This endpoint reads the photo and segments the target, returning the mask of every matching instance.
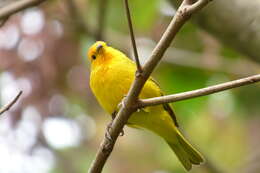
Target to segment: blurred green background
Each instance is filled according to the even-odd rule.
[[[90,65],[86,57],[87,48],[98,38],[104,40],[112,46],[126,53],[129,57],[133,56],[123,1],[119,0],[98,1],[94,0],[69,0],[59,1],[48,1],[41,6],[28,9],[13,16],[0,29],[0,91],[1,105],[5,105],[17,94],[19,90],[23,90],[23,95],[13,108],[0,118],[0,173],[82,173],[87,171],[103,137],[107,125],[111,117],[101,109],[91,92],[89,86],[89,77]],[[204,165],[192,168],[192,173],[218,173],[241,172],[260,173],[260,84],[255,84],[207,96],[183,101],[172,104],[182,129],[191,142],[204,154],[207,161]],[[259,73],[260,67],[257,63],[224,45],[189,21],[178,34],[174,42],[153,74],[154,78],[161,84],[161,88],[168,94],[177,93],[204,87]],[[173,153],[164,141],[149,132],[125,127],[125,135],[118,140],[115,148],[105,167],[104,173],[184,173],[185,171]],[[130,4],[138,49],[142,64],[146,60],[175,13],[175,9],[165,0],[130,0]],[[99,25],[103,26],[101,32]]]

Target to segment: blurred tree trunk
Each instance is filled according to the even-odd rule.
[[[205,8],[198,14],[191,19],[203,29],[210,33],[218,39],[227,45],[235,49],[243,54],[248,56],[256,61],[260,62],[260,50],[259,52],[260,44],[260,0],[215,0]],[[169,0],[175,7],[180,4],[181,0]]]

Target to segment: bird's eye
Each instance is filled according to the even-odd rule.
[[[93,55],[91,56],[94,61],[96,58],[96,57],[97,56]]]

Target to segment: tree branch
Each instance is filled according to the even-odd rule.
[[[190,91],[176,94],[158,97],[146,99],[139,100],[139,102],[137,105],[138,108],[149,106],[152,106],[160,104],[174,102],[188,99],[211,94],[238,87],[255,83],[260,81],[260,74],[252,76],[249,77],[236,80],[220,84],[204,88]]]
[[[233,48],[237,51],[248,56],[248,58],[254,59],[255,61],[260,62],[260,53],[259,49],[260,41],[260,30],[258,29],[260,26],[260,20],[258,20],[260,17],[260,1],[256,0],[247,1],[243,0],[217,0],[208,8],[203,10],[191,19],[196,24],[204,30],[208,32],[214,36],[223,43],[229,47]],[[169,0],[176,8],[180,4],[181,0]],[[225,29],[223,29],[223,24],[225,24]],[[240,13],[243,12],[243,15]]]
[[[117,115],[112,123],[112,126],[110,132],[111,139],[104,138],[98,151],[95,159],[90,166],[89,173],[100,173],[102,170],[109,156],[113,149],[115,142],[127,121],[132,113],[136,111],[136,109],[134,106],[138,100],[137,100],[140,92],[153,70],[161,59],[167,49],[177,33],[183,25],[189,18],[192,13],[196,11],[194,9],[191,13],[187,7],[194,4],[187,4],[186,1],[183,1],[165,32],[158,43],[155,48],[152,52],[152,54],[149,59],[144,66],[141,74],[136,76],[134,82],[133,82],[127,95],[123,101],[123,103]],[[208,3],[201,3],[201,1],[209,2],[206,0],[200,0],[194,3],[199,3],[202,5],[200,9]]]
[[[192,2],[194,1],[191,0],[187,0],[189,4],[190,4],[192,5],[190,5],[187,7],[190,14],[192,14],[203,8],[203,6],[204,6],[209,2],[213,0],[199,0],[195,3],[192,4]],[[192,1],[190,2],[188,1]]]
[[[0,109],[0,115],[1,115],[10,109],[17,101],[22,94],[22,91],[20,91],[17,95],[11,102]]]
[[[107,9],[108,0],[99,0],[99,5],[98,20],[98,24],[96,36],[96,40],[104,40],[104,36],[105,22],[107,20],[105,20]]]
[[[88,35],[93,35],[94,37],[93,31],[89,30],[89,28],[87,24],[87,23],[83,22],[85,21],[78,8],[77,7],[76,3],[72,0],[67,0],[65,1],[70,17],[71,15],[71,21],[73,22],[73,26],[75,26],[75,27],[79,32],[83,32]]]
[[[47,0],[18,0],[20,1],[16,1],[4,7],[0,8],[0,20],[2,20],[1,26],[2,25],[3,25],[6,20],[12,15],[20,11],[30,7],[38,5]]]
[[[129,6],[128,4],[128,0],[124,0],[125,4],[126,12],[126,14],[128,22],[129,29],[132,43],[133,50],[134,52],[134,56],[138,72],[140,73],[142,72],[142,68],[140,64],[138,53],[137,49],[136,44],[134,33],[132,23],[130,12]]]

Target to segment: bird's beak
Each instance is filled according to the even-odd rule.
[[[96,46],[98,47],[96,48],[98,53],[102,48],[104,46],[100,44]]]

